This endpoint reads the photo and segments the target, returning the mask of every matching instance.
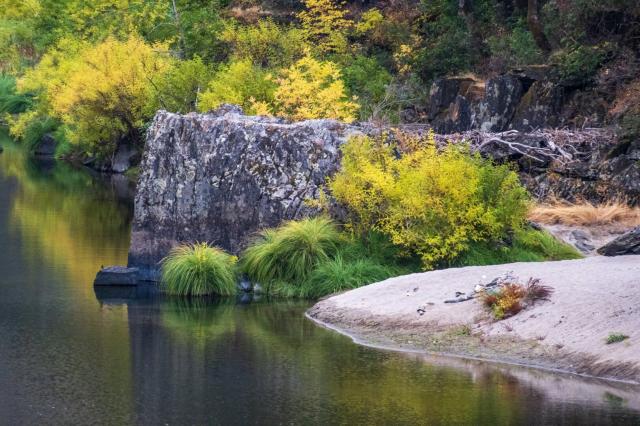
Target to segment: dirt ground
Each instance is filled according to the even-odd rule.
[[[388,348],[456,355],[563,371],[604,378],[640,383],[640,256],[602,257],[598,256],[577,260],[552,262],[518,263],[491,266],[455,268],[397,277],[340,294],[318,302],[307,314],[310,318],[346,334],[363,343]],[[526,282],[530,277],[539,278],[544,285],[553,287],[554,292],[549,301],[542,301],[509,318],[497,321],[477,298],[459,303],[443,303],[455,297],[456,292],[471,293],[477,284],[484,284],[507,273],[517,277],[519,282]],[[606,345],[606,338],[613,333],[628,335],[628,340]]]

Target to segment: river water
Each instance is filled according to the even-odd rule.
[[[0,424],[172,424],[268,425],[283,424],[387,424],[391,425],[444,424],[640,424],[640,391],[638,387],[480,362],[386,352],[358,346],[349,339],[314,324],[302,316],[309,303],[258,300],[248,304],[238,300],[187,302],[159,297],[93,291],[92,280],[101,265],[126,264],[132,209],[131,190],[124,181],[104,181],[65,165],[30,160],[8,140],[3,140],[4,151],[0,156]]]

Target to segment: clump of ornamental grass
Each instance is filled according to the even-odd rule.
[[[578,259],[583,257],[575,248],[561,241],[546,231],[540,231],[527,227],[513,233],[511,239],[501,244],[494,242],[472,242],[467,250],[448,265],[451,266],[475,266],[499,264],[518,262],[530,262],[560,260]]]
[[[352,260],[345,259],[342,255],[338,255],[333,259],[320,264],[303,284],[301,288],[300,296],[310,298],[315,298],[330,294],[352,289],[365,285],[384,280],[388,278],[399,274],[399,268],[379,263],[371,259],[364,258]]]
[[[527,307],[534,305],[537,301],[548,300],[554,291],[553,288],[542,284],[539,279],[530,278],[526,285],[515,283],[504,283],[499,289],[486,291],[481,294],[481,300],[484,305],[489,308],[496,319],[499,320],[514,316]]]
[[[324,217],[318,217],[287,222],[275,229],[263,231],[255,241],[246,249],[242,256],[242,269],[252,281],[258,282],[269,287],[272,283],[279,282],[301,285],[317,265],[334,257],[343,239],[338,229],[332,221]]]
[[[236,294],[236,278],[234,267],[236,261],[234,257],[215,247],[211,247],[205,243],[197,243],[189,245],[183,245],[173,248],[168,256],[162,260],[162,286],[164,291],[172,295],[187,296],[196,296],[215,295],[226,296]]]

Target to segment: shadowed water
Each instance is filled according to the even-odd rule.
[[[102,181],[62,164],[33,162],[6,140],[0,162],[0,424],[395,424],[640,424],[640,388],[479,362],[385,352],[354,345],[349,339],[313,324],[302,316],[309,303],[259,300],[249,304],[239,300],[185,301],[135,293],[130,290],[93,292],[92,281],[100,265],[126,264],[132,206],[126,181]]]

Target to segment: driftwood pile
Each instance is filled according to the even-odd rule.
[[[451,143],[468,143],[472,152],[479,152],[483,155],[492,155],[498,153],[500,158],[511,157],[525,157],[536,162],[546,164],[552,162],[565,164],[586,159],[591,155],[596,147],[611,143],[615,139],[615,135],[610,129],[596,128],[575,129],[577,130],[559,129],[548,129],[525,132],[514,130],[495,133],[476,130],[444,135],[435,133],[435,139],[438,146],[444,146]],[[428,126],[405,125],[399,130],[407,135],[425,136],[429,130]]]

